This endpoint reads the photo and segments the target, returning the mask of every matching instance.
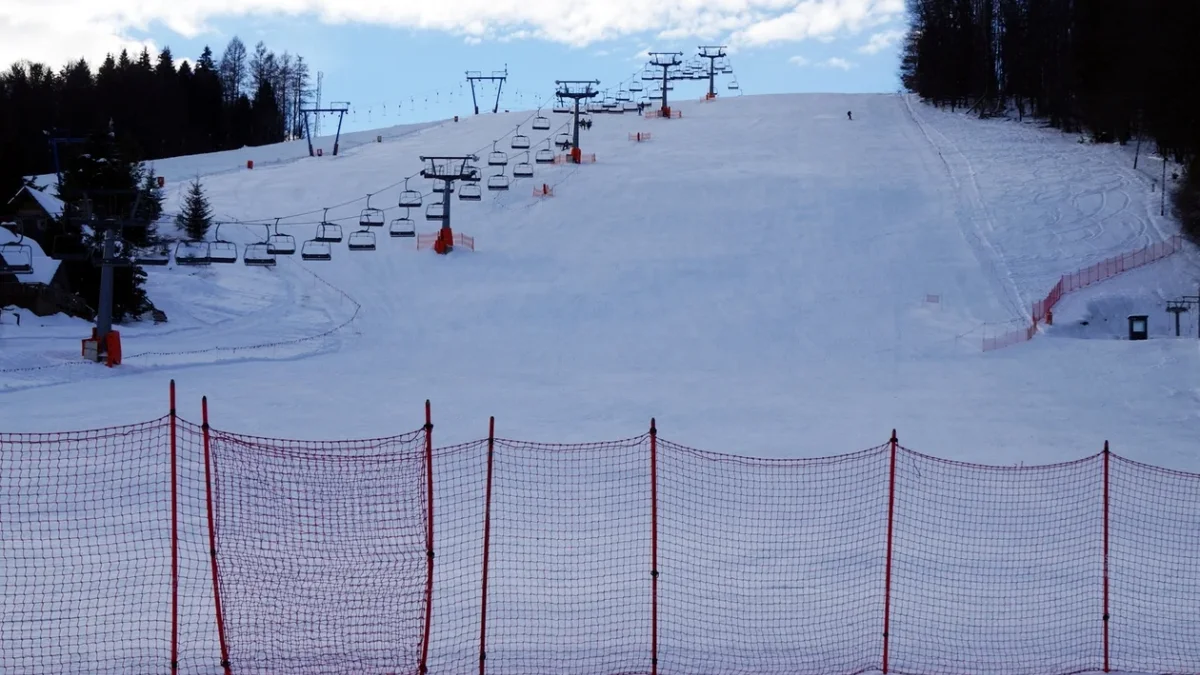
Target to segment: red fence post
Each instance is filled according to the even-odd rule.
[[[1110,653],[1109,630],[1110,619],[1109,604],[1109,533],[1110,519],[1109,500],[1110,484],[1110,460],[1109,443],[1105,440],[1103,454],[1103,669],[1105,673],[1110,672]]]
[[[658,655],[658,573],[657,498],[657,437],[656,420],[652,418],[649,431],[650,445],[651,519],[651,589],[652,593],[651,612],[651,675],[657,675]]]
[[[432,610],[432,601],[434,577],[434,502],[433,453],[432,435],[433,425],[431,419],[431,407],[430,400],[425,401],[425,450],[427,493],[427,513],[426,536],[427,558],[427,575],[425,593],[425,619],[419,667],[419,672],[423,675],[428,672],[427,659],[430,641]]]
[[[895,472],[898,441],[895,428],[889,442],[890,458],[889,463],[888,514],[886,544],[886,555],[884,599],[883,641],[882,672],[886,675],[889,671],[889,639],[890,617],[890,596],[892,569],[893,545],[894,508],[895,500]]]
[[[177,466],[177,432],[176,387],[175,382],[172,378],[169,385],[170,469],[171,533],[171,645],[170,667],[172,672],[177,672],[179,668],[179,631],[178,610],[179,588],[178,562],[179,556],[177,493],[178,485]]]
[[[203,450],[205,469],[205,478],[209,547],[217,628],[222,667],[225,675],[232,675],[231,663],[229,659],[219,585],[217,554],[215,540],[215,527],[213,497],[211,473],[210,430],[208,412],[207,397],[202,397],[202,416]]]
[[[480,632],[479,675],[485,675],[486,641],[487,596],[490,541],[490,512],[492,499],[494,446],[494,416],[489,419],[489,430],[487,450],[487,467],[482,566],[482,587]]]

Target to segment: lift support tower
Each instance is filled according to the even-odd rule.
[[[716,98],[715,85],[715,59],[726,57],[726,52],[722,51],[727,47],[724,44],[717,46],[698,46],[700,51],[699,56],[710,60],[709,73],[708,72],[709,88],[706,98],[710,100]]]
[[[314,150],[312,140],[312,135],[309,124],[309,114],[332,113],[338,114],[338,123],[332,155],[337,157],[340,140],[340,132],[344,117],[350,106],[350,102],[336,102],[330,104],[330,107],[324,108],[319,107],[309,108],[302,108],[300,112],[304,115],[305,133],[310,157],[314,156]]]
[[[651,66],[663,68],[661,107],[661,113],[663,118],[671,118],[671,110],[668,104],[668,88],[671,78],[669,72],[671,68],[681,64],[681,60],[682,52],[649,52]]]
[[[425,165],[420,174],[423,178],[444,181],[442,225],[433,249],[440,254],[449,253],[453,248],[453,232],[451,226],[451,202],[450,195],[454,192],[453,183],[457,181],[468,181],[477,178],[477,169],[471,168],[468,162],[478,162],[477,155],[462,155],[458,156],[420,156]]]
[[[475,81],[499,81],[495,102],[492,113],[497,113],[503,85],[507,78],[507,65],[506,63],[504,71],[493,71],[491,75],[487,76],[483,75],[481,71],[466,71],[466,78],[471,86],[472,96],[474,107],[474,111],[477,116],[480,113],[475,90]]]
[[[593,89],[593,85],[600,85],[600,80],[580,81],[572,81],[556,80],[555,83],[557,88],[556,95],[563,99],[570,99],[574,100],[573,123],[572,158],[576,163],[580,162],[579,128],[580,120],[580,100],[593,98],[599,94],[598,90]]]

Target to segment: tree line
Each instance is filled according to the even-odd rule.
[[[1200,78],[1200,2],[1174,0],[907,0],[910,25],[902,50],[900,75],[903,86],[937,105],[968,108],[986,117],[1012,109],[1020,116],[1033,115],[1064,131],[1085,133],[1095,142],[1153,141],[1159,153],[1182,164],[1185,178],[1173,197],[1177,215],[1191,236],[1200,237],[1200,113],[1190,92]]]
[[[22,176],[52,173],[55,169],[49,141],[51,137],[82,138],[112,130],[125,156],[133,162],[279,142],[302,135],[303,121],[300,110],[312,98],[308,63],[299,55],[273,53],[260,41],[251,52],[238,37],[232,38],[218,62],[207,45],[195,61],[178,60],[168,47],[153,56],[145,49],[135,57],[124,51],[117,55],[109,54],[97,68],[81,59],[56,70],[44,63],[17,62],[0,76],[0,188],[0,208],[22,186]],[[60,144],[62,162],[79,153],[77,144]]]

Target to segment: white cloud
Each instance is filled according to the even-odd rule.
[[[791,64],[802,67],[810,64],[810,61],[806,58],[802,56],[793,56],[788,60]]]
[[[836,68],[849,71],[857,65],[839,57],[832,57],[821,63],[822,66],[832,68]]]
[[[895,44],[904,37],[906,31],[894,29],[874,34],[870,37],[868,42],[857,50],[859,53],[868,54],[875,54],[888,48]]]
[[[24,58],[60,65],[71,58],[86,57],[93,60],[120,48],[141,49],[142,43],[129,37],[134,29],[144,31],[158,23],[189,39],[208,32],[211,20],[256,16],[268,18],[310,16],[331,24],[355,22],[397,27],[443,31],[471,41],[531,37],[579,47],[628,35],[652,33],[663,39],[719,39],[734,48],[833,36],[842,31],[857,32],[894,18],[904,11],[904,0],[668,0],[654,4],[635,0],[465,0],[452,3],[385,0],[206,0],[196,3],[143,0],[0,0],[0,64]]]

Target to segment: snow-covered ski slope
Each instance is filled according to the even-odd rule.
[[[1158,195],[1125,148],[1087,145],[1036,125],[968,119],[895,95],[788,95],[677,102],[681,120],[598,114],[581,142],[596,164],[535,166],[535,175],[476,203],[453,201],[454,230],[475,237],[476,250],[440,256],[380,231],[377,252],[353,252],[336,243],[329,263],[281,257],[276,269],[225,266],[148,269],[150,296],[171,317],[168,324],[123,327],[125,366],[112,370],[77,361],[83,323],[26,317],[21,326],[0,324],[0,427],[10,431],[76,428],[136,421],[163,414],[167,379],[179,381],[182,415],[197,418],[199,395],[208,394],[214,426],[268,436],[338,438],[390,434],[419,424],[423,399],[432,398],[439,444],[481,437],[492,414],[502,436],[568,442],[639,434],[654,415],[664,436],[699,447],[763,456],[823,456],[878,445],[896,426],[903,444],[939,456],[1000,464],[1050,462],[1095,453],[1107,438],[1125,457],[1200,471],[1200,459],[1187,450],[1200,402],[1196,340],[1168,339],[1163,299],[1194,290],[1196,256],[1192,250],[1064,298],[1053,326],[1028,343],[982,354],[980,338],[1018,326],[1062,273],[1164,239],[1178,230],[1158,213]],[[312,237],[325,206],[349,235],[368,194],[394,218],[402,180],[421,169],[420,156],[478,152],[485,177],[493,139],[505,151],[518,124],[537,149],[561,130],[567,116],[552,114],[552,131],[533,132],[527,112],[480,116],[387,132],[382,143],[347,144],[339,157],[312,158],[276,147],[240,150],[236,161],[203,157],[159,161],[176,211],[183,181],[201,172],[218,218],[279,223],[299,241]],[[1121,340],[1129,313],[1150,314],[1155,340]],[[265,226],[223,226],[220,235],[241,244],[263,238]],[[553,198],[531,196],[544,183],[554,187]],[[432,201],[427,179],[409,181]],[[436,230],[417,209],[418,231]],[[628,140],[637,131],[653,133],[648,143]],[[233,168],[258,156],[254,170]]]

